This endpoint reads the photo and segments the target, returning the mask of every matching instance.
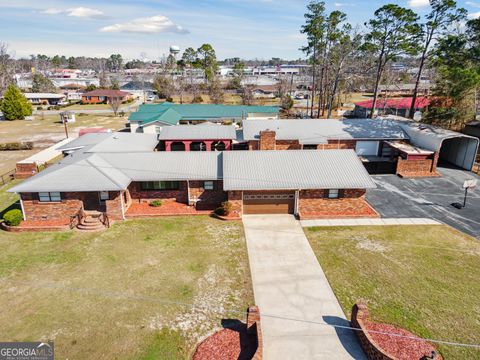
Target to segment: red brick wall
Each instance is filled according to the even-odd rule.
[[[242,191],[228,191],[228,200],[232,205],[232,213],[235,215],[241,216],[242,213],[243,203]]]
[[[259,150],[275,150],[276,148],[276,138],[275,140],[276,135],[275,131],[267,130],[263,131],[260,131]]]
[[[111,220],[123,220],[122,206],[121,199],[121,193],[117,191],[110,191],[109,193],[109,197],[110,199],[105,201],[106,212],[108,216]]]
[[[322,150],[339,149],[351,149],[355,150],[356,144],[356,140],[328,140],[328,144],[320,144],[318,145],[318,149]]]
[[[316,146],[318,150],[343,149],[355,149],[356,144],[356,140],[328,140],[328,144],[320,144]],[[279,150],[293,150],[302,149],[302,145],[300,144],[298,140],[276,140],[274,149]],[[249,143],[249,150],[257,150],[261,149],[260,145],[258,140],[250,140]],[[270,147],[272,146],[270,141],[270,143],[268,143]]]
[[[79,210],[83,208],[83,202],[91,200],[89,199],[94,193],[96,197],[98,193],[70,192],[61,194],[62,198],[62,202],[42,202],[38,201],[38,194],[34,193],[22,193],[21,196],[23,203],[25,214],[27,220],[69,220],[70,216],[75,215]]]
[[[204,181],[189,181],[190,193],[191,198],[195,197],[201,200],[196,206],[197,210],[212,210],[220,206],[221,203],[227,200],[227,193],[223,189],[223,181],[213,181],[214,185],[213,190],[205,190],[203,186],[204,186]]]
[[[16,166],[15,178],[18,179],[24,179],[32,176],[38,173],[38,168],[36,164],[37,163],[17,163]]]
[[[405,177],[419,177],[434,176],[438,176],[436,169],[438,160],[438,153],[435,153],[434,157],[430,159],[420,160],[408,160],[398,156],[397,168],[396,172],[398,176]]]
[[[140,182],[133,182],[129,185],[128,189],[133,202],[149,202],[154,200],[170,199],[182,203],[188,204],[188,199],[187,182],[183,180],[180,184],[179,190],[142,190]]]
[[[292,141],[283,140],[280,140],[276,141],[276,150],[297,150],[302,149],[302,145],[300,144],[298,140]]]
[[[378,217],[378,215],[368,203],[365,199],[366,190],[362,189],[352,189],[340,190],[340,198],[336,199],[330,199],[326,197],[326,190],[318,189],[320,190],[301,190],[299,196],[298,212],[300,218],[334,218],[357,217]]]

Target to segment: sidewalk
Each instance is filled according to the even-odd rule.
[[[353,331],[334,327],[330,325],[349,325],[324,273],[298,221],[292,215],[244,215],[243,220],[247,244],[255,301],[260,310],[264,345],[263,356],[264,360],[317,359],[366,359]]]
[[[374,226],[397,225],[439,225],[443,224],[433,219],[425,218],[378,218],[374,219],[328,219],[308,220],[304,220],[300,221],[302,227],[310,227],[333,226]]]

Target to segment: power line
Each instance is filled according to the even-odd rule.
[[[62,285],[52,284],[40,285],[22,281],[15,281],[15,283],[45,289],[54,289],[93,295],[103,296],[109,298],[118,298],[136,301],[148,301],[171,305],[178,305],[191,308],[195,310],[215,313],[221,315],[226,315],[230,313],[234,313],[242,315],[246,315],[247,311],[231,310],[217,310],[209,307],[207,308],[190,303],[181,302],[173,300],[155,297],[135,295],[112,291],[106,291],[95,289],[68,287]],[[330,324],[323,322],[289,317],[260,312],[260,316],[283,320],[331,327],[341,329],[382,335],[419,341],[426,341],[446,345],[471,348],[480,349],[480,344],[473,344],[427,338],[423,338],[415,336],[410,336],[375,330],[365,330],[346,325]],[[1,281],[6,282],[6,278]]]

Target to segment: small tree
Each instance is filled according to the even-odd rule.
[[[245,105],[251,105],[253,102],[254,97],[253,92],[254,85],[248,84],[243,85],[241,91],[242,104]]]
[[[122,103],[122,98],[120,97],[114,96],[116,97],[111,97],[110,100],[109,104],[111,108],[114,113],[115,117],[118,115],[118,112]]]
[[[153,88],[154,88],[159,98],[168,98],[172,96],[174,92],[175,88],[172,79],[168,74],[164,73],[159,73],[154,80],[153,84]]]
[[[287,94],[286,94],[282,97],[281,102],[281,107],[283,112],[287,114],[289,114],[291,109],[293,108],[294,102],[291,96]]]
[[[5,92],[4,97],[0,104],[0,109],[4,115],[6,120],[19,120],[31,115],[32,113],[32,106],[25,97],[15,85],[10,85]]]
[[[223,89],[219,80],[215,77],[216,78],[212,79],[209,85],[208,90],[211,102],[215,104],[219,104],[223,102],[224,100],[224,94]]]
[[[50,92],[54,92],[57,90],[56,89],[52,81],[42,74],[38,73],[35,73],[33,77],[32,86],[32,91],[35,93],[46,92],[46,93]]]

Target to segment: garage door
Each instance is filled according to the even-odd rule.
[[[377,156],[378,154],[378,150],[379,142],[377,141],[357,141],[356,144],[356,151],[357,155],[370,156]]]
[[[294,210],[294,194],[263,194],[259,195],[244,195],[243,202],[243,214],[293,214]]]

